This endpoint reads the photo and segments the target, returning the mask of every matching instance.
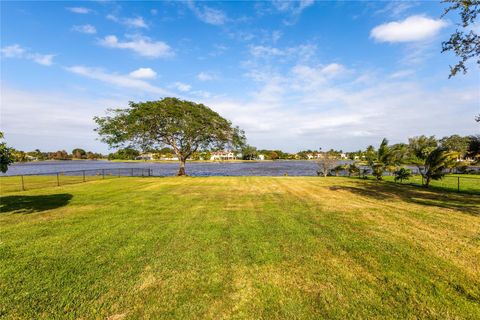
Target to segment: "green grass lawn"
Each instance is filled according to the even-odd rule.
[[[480,175],[466,174],[450,174],[439,180],[431,180],[430,187],[434,189],[443,190],[453,191],[457,192],[459,190],[460,192],[467,193],[480,194]],[[419,186],[422,186],[422,177],[419,175],[415,175],[409,179],[402,182],[402,184],[407,184]],[[394,182],[394,176],[384,176],[384,180]],[[460,188],[457,187],[460,181]]]
[[[342,178],[244,177],[173,178],[117,178],[23,192],[2,192],[0,207],[0,319],[170,319],[174,318],[241,319],[395,318],[480,319],[480,197],[367,180]]]

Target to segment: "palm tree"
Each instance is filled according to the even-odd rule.
[[[335,176],[338,176],[338,173],[341,171],[346,169],[346,166],[344,165],[337,165],[337,166],[333,168],[334,173],[335,171]]]
[[[450,153],[445,151],[445,149],[441,147],[438,147],[431,151],[428,155],[425,160],[423,170],[419,170],[423,178],[424,186],[428,188],[431,180],[438,180],[444,177],[448,164],[450,160],[453,155]]]
[[[376,153],[372,146],[372,148],[369,147],[369,150],[367,150],[367,158],[368,164],[372,170],[372,174],[374,175],[377,180],[382,180],[384,171],[392,166],[397,162],[396,158],[396,154],[393,149],[388,146],[388,141],[385,137],[381,143],[378,150],[377,149]]]
[[[402,167],[394,172],[395,177],[394,180],[395,182],[400,181],[401,184],[404,180],[408,180],[412,175],[412,174],[411,170],[407,169]]]
[[[348,169],[347,167],[349,178],[352,174],[353,175],[360,172],[359,166],[358,168],[355,164],[356,163],[351,163],[348,167]]]

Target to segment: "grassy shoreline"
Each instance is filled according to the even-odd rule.
[[[120,178],[2,195],[0,205],[0,314],[4,319],[25,318],[111,318],[122,319],[153,318],[157,319],[214,318],[327,318],[331,319],[364,318],[480,318],[480,269],[478,265],[480,241],[480,196],[449,193],[373,181],[331,177],[320,179],[316,177],[173,177],[168,178]]]

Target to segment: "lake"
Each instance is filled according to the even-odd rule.
[[[314,161],[306,161],[297,160],[293,161],[283,160],[275,161],[230,162],[187,162],[187,174],[193,176],[282,176],[286,174],[290,176],[317,176],[317,163]],[[73,161],[45,161],[21,163],[16,163],[10,166],[6,175],[40,174],[81,170],[91,170],[121,168],[147,168],[152,170],[152,174],[156,176],[171,176],[176,175],[179,166],[178,162],[165,163],[147,162],[111,162],[103,160],[92,161],[90,160],[77,160]],[[350,163],[351,161],[346,160],[344,161],[339,161],[339,164]]]

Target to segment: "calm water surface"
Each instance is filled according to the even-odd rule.
[[[217,163],[207,162],[195,162],[187,163],[186,169],[188,174],[192,176],[282,176],[286,174],[293,176],[316,176],[317,166],[315,161],[280,161],[237,162],[221,162]],[[21,163],[16,163],[10,166],[6,175],[37,174],[81,170],[88,170],[122,168],[147,168],[152,169],[153,175],[160,176],[171,176],[176,175],[179,166],[178,162],[166,163],[142,162],[112,162],[100,160],[96,161],[48,161]],[[339,161],[339,163],[349,163],[349,161]]]

